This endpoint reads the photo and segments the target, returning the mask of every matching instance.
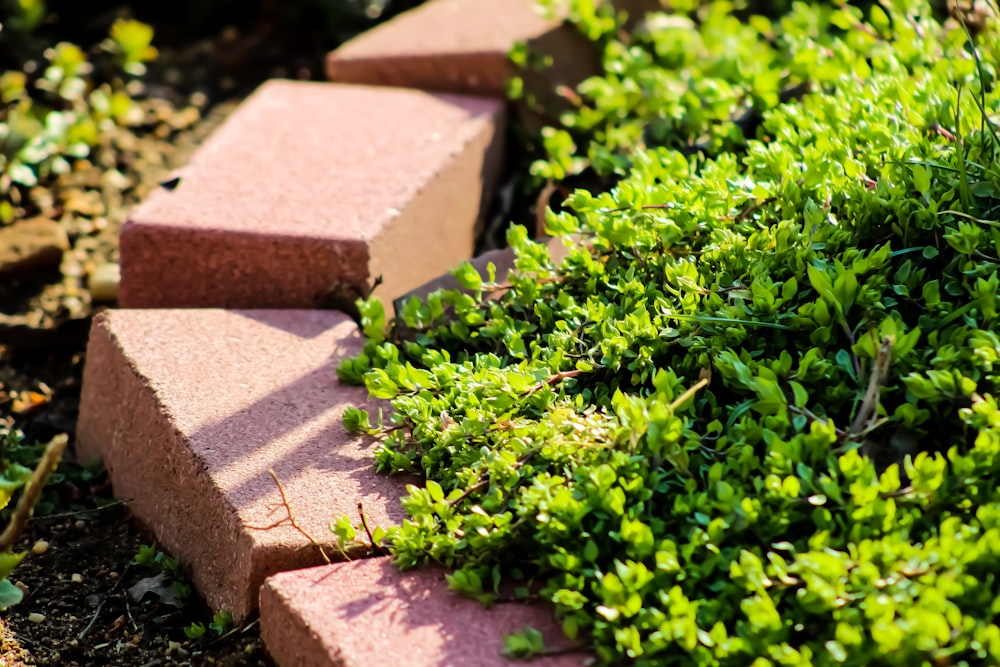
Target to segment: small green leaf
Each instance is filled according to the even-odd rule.
[[[16,586],[8,579],[5,578],[0,581],[0,611],[5,610],[20,603],[23,599],[24,595],[22,589]]]
[[[471,263],[467,262],[463,262],[460,266],[453,270],[452,274],[463,288],[474,291],[480,290],[482,283],[482,279],[479,273]]]

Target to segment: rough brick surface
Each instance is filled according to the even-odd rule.
[[[485,610],[479,603],[449,591],[441,569],[422,569],[401,573],[386,557],[283,573],[269,578],[260,592],[261,633],[267,649],[279,667],[369,667],[375,665],[405,665],[409,667],[497,667],[523,664],[502,658],[503,636],[532,626],[542,632],[547,648],[556,650],[568,648],[570,641],[563,635],[549,608],[506,603]],[[586,656],[576,652],[539,658],[528,663],[533,667],[574,667],[584,664]]]
[[[358,36],[330,54],[327,60],[327,75],[330,80],[506,97],[506,82],[514,73],[507,55],[516,42],[525,42],[533,52],[553,56],[553,66],[546,71],[545,81],[550,92],[557,84],[572,85],[597,70],[598,62],[591,46],[570,28],[562,26],[560,21],[544,18],[535,10],[536,0],[431,0],[426,3]]]
[[[357,502],[362,501],[369,522],[382,525],[397,524],[404,516],[399,502],[405,481],[375,474],[368,440],[347,434],[340,420],[345,406],[365,404],[365,390],[338,384],[334,371],[339,359],[356,351],[360,343],[355,324],[341,314],[324,311],[125,310],[106,312],[95,319],[89,343],[77,437],[77,456],[84,461],[100,456],[107,465],[116,495],[127,499],[135,516],[149,527],[166,550],[192,565],[193,582],[215,610],[224,609],[243,619],[255,606],[264,577],[279,571],[322,563],[319,553],[299,532],[287,525],[258,531],[286,517],[275,482],[267,471],[274,470],[302,527],[318,540],[330,543],[329,521],[346,513],[357,521]]]
[[[499,101],[416,91],[309,82],[271,81],[256,91],[194,155],[174,189],[158,188],[132,215],[121,230],[121,307],[313,308],[327,291],[338,286],[364,290],[381,274],[380,294],[392,298],[433,277],[472,253],[474,232],[501,168],[503,111]]]
[[[395,86],[506,98],[506,83],[515,73],[525,79],[525,88],[536,97],[527,107],[520,105],[519,111],[558,113],[560,107],[553,91],[560,85],[572,87],[588,76],[598,73],[600,65],[597,50],[571,27],[557,19],[542,17],[537,8],[538,0],[430,0],[422,5],[356,37],[327,56],[327,77],[333,81]],[[532,54],[552,59],[545,68],[516,71],[508,57],[515,43],[524,43]],[[612,0],[616,9],[626,11],[633,25],[647,12],[665,9],[661,0]]]

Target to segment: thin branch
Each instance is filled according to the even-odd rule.
[[[92,628],[100,614],[108,598],[106,597],[100,601],[90,621],[78,636],[78,640],[82,640],[89,632]]]
[[[931,126],[932,130],[941,136],[952,142],[957,141],[957,137],[953,133],[937,123],[936,123]]]
[[[860,378],[861,372],[860,360],[854,350],[856,342],[855,336],[847,324],[845,319],[841,319],[840,324],[848,339],[850,354],[854,371],[856,375]]]
[[[37,521],[59,519],[70,518],[93,513],[101,511],[126,504],[134,499],[116,499],[94,508],[76,511],[31,517],[30,521]]]
[[[384,548],[377,544],[369,527],[366,518],[363,508],[363,503],[359,501],[357,504],[357,508],[359,513],[362,526],[369,540],[374,555],[384,555],[386,552]]]
[[[637,207],[633,206],[628,206],[604,210],[603,213],[613,213],[638,210],[668,210],[677,208],[677,205],[673,203],[667,203],[663,204],[656,204],[642,205]]]
[[[248,525],[247,528],[253,530],[269,530],[284,525],[290,525],[308,540],[312,545],[316,547],[325,563],[330,564],[331,560],[327,555],[322,545],[314,538],[302,527],[297,522],[283,485],[273,469],[267,470],[277,486],[281,499],[281,504],[285,509],[287,516],[267,526],[258,526]]]
[[[539,239],[546,236],[545,229],[545,223],[546,213],[552,196],[558,189],[552,178],[549,178],[545,186],[540,193],[536,201],[536,225],[534,238]]]
[[[94,625],[102,610],[106,602],[124,580],[132,564],[127,564],[105,597],[99,603],[90,621],[77,637],[78,640],[82,640],[87,635]],[[127,594],[126,599],[127,602]]]
[[[833,422],[829,419],[822,419],[811,411],[806,408],[804,408],[790,404],[788,406],[789,411],[804,416],[811,422],[824,423],[829,424]],[[847,436],[847,432],[834,426],[834,430],[838,437],[842,438]]]
[[[552,386],[566,379],[575,377],[581,374],[580,369],[573,369],[568,371],[559,372],[547,378],[530,389],[526,395],[530,395],[540,390],[546,386]]]
[[[244,633],[259,623],[260,618],[258,618],[243,626],[235,627],[226,632],[207,644],[206,648],[213,646],[223,641],[236,633]]]
[[[893,341],[893,337],[888,337],[883,340],[878,351],[872,368],[866,393],[848,433],[848,439],[852,440],[869,431],[870,422],[876,415],[879,403],[880,390],[887,377],[890,363]]]
[[[669,404],[669,408],[671,412],[675,412],[679,408],[692,397],[693,397],[696,392],[709,385],[710,381],[709,377],[702,377],[699,381],[689,388]]]
[[[476,483],[469,487],[459,496],[447,502],[447,507],[453,507],[469,497],[474,493],[489,486],[491,480],[486,476],[481,474],[479,479]],[[533,458],[537,454],[538,450],[532,450],[519,459],[516,464],[517,469],[521,467]]]
[[[483,284],[480,289],[484,292],[491,292],[506,291],[512,289],[513,285],[509,282],[505,283]],[[565,278],[564,276],[549,276],[551,277],[538,278],[534,280],[535,284],[549,284],[562,282]]]
[[[733,219],[733,223],[740,223],[762,208],[777,201],[777,197],[770,196],[750,206],[739,214]]]
[[[490,484],[490,480],[486,477],[482,477],[474,484],[466,489],[461,495],[452,500],[448,501],[447,506],[453,507],[469,497],[474,493],[486,487]]]

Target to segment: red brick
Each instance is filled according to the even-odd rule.
[[[585,77],[597,72],[599,63],[595,49],[572,28],[559,21],[542,17],[535,9],[536,0],[432,0],[358,36],[331,53],[327,60],[327,76],[333,81],[399,86],[506,98],[506,83],[515,72],[507,56],[515,43],[524,42],[532,52],[552,56],[553,64],[531,89],[550,93],[558,85],[574,85]]]
[[[480,603],[449,591],[441,569],[427,568],[401,573],[389,558],[378,558],[284,573],[269,578],[261,589],[260,610],[261,633],[267,649],[279,667],[369,667],[373,665],[405,665],[409,667],[496,667],[526,664],[502,657],[503,636],[533,627],[542,632],[547,649],[558,651],[571,647],[549,607],[540,605],[500,604],[486,610]],[[584,665],[586,655],[574,652],[537,658],[528,663],[533,667],[566,667]]]
[[[538,0],[430,0],[424,4],[356,37],[327,56],[327,77],[332,81],[395,86],[506,98],[506,82],[515,74],[524,77],[526,88],[538,98],[531,106],[553,106],[558,98],[551,94],[559,84],[573,87],[585,78],[600,71],[599,50],[560,18],[544,18],[537,8]],[[551,58],[551,65],[541,70],[514,71],[508,55],[515,43],[525,43],[532,54]],[[659,0],[613,0],[615,7],[626,12],[633,24],[648,11],[664,8]]]
[[[194,155],[174,189],[159,188],[133,213],[121,232],[121,307],[311,308],[327,290],[340,284],[363,290],[380,274],[384,280],[378,294],[390,299],[429,279],[471,255],[475,229],[499,174],[502,160],[503,105],[494,100],[412,91],[310,82],[271,81],[256,91]]]
[[[243,619],[257,604],[259,588],[268,574],[324,562],[309,541],[289,525],[256,531],[286,517],[277,488],[268,471],[273,469],[284,487],[299,524],[316,539],[330,545],[329,521],[346,513],[357,522],[359,500],[371,524],[394,525],[405,517],[399,502],[405,480],[375,474],[369,440],[348,434],[340,421],[346,406],[365,404],[365,390],[339,384],[335,375],[336,362],[360,349],[355,324],[339,313],[318,311],[120,310],[103,312],[94,322],[88,349],[76,445],[79,460],[104,459],[117,497],[126,498],[135,517],[148,526],[165,549],[192,566],[193,581],[212,607]]]

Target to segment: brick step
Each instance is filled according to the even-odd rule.
[[[596,70],[598,63],[590,45],[561,21],[543,17],[535,9],[538,0],[431,0],[354,38],[330,53],[327,59],[327,76],[332,81],[403,87],[506,98],[506,83],[515,73],[507,55],[518,41],[537,52],[561,55],[550,83],[571,84]]]
[[[487,609],[477,602],[448,590],[443,569],[423,568],[403,573],[387,558],[376,558],[283,573],[270,577],[261,589],[260,608],[261,631],[265,646],[279,667],[369,667],[375,665],[405,665],[409,667],[502,667],[528,664],[532,667],[575,667],[585,664],[588,656],[573,649],[547,605],[500,604]],[[503,635],[522,631],[529,626],[541,631],[547,650],[559,654],[540,656],[527,663],[502,657]]]
[[[559,98],[553,95],[557,85],[573,86],[600,70],[600,57],[593,45],[559,17],[545,17],[538,10],[538,0],[430,0],[358,36],[328,54],[326,64],[327,77],[332,81],[394,86],[507,98],[507,81],[514,75],[524,77],[526,90],[545,99],[535,101],[548,106]],[[650,11],[664,10],[665,4],[660,0],[609,0],[616,11],[625,11],[633,24]],[[511,49],[518,43],[525,45],[536,61],[545,61],[543,66],[518,69],[509,60]]]
[[[214,610],[228,610],[242,620],[257,606],[258,590],[266,577],[277,572],[320,564],[323,558],[304,536],[288,524],[261,530],[287,517],[271,469],[281,482],[299,525],[337,557],[328,523],[346,513],[357,523],[359,502],[372,525],[397,525],[405,516],[399,501],[407,479],[375,474],[370,440],[348,434],[340,421],[347,405],[366,405],[366,390],[337,383],[335,364],[360,348],[356,324],[342,314],[325,311],[158,310],[112,310],[95,318],[84,377],[76,447],[79,459],[103,458],[117,497],[129,499],[130,510],[167,550],[192,567],[192,581]]]
[[[335,305],[349,304],[381,275],[383,283],[378,292],[389,300],[434,277],[472,255],[475,231],[496,183],[502,165],[504,112],[498,100],[375,87],[275,80],[264,84],[210,137],[168,187],[157,189],[130,217],[122,229],[120,306],[128,308],[314,308],[339,295]]]

